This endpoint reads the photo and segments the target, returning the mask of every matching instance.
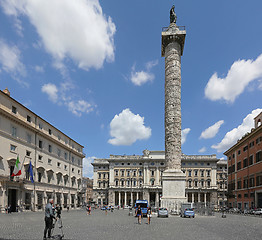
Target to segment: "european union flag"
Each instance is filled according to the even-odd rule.
[[[32,165],[30,160],[29,169],[28,170],[30,175],[30,179],[32,183],[34,183],[33,172],[33,170]]]

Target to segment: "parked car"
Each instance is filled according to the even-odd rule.
[[[168,212],[167,208],[159,208],[158,211],[158,217],[168,217]]]
[[[191,217],[189,218],[193,217],[194,218],[195,217],[195,213],[193,209],[191,208],[186,208],[183,213],[182,217]]]
[[[253,214],[256,215],[261,215],[262,213],[262,208],[257,208],[259,209],[254,210]]]
[[[104,206],[100,209],[102,210],[106,210],[106,207]]]

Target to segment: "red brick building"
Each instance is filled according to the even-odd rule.
[[[240,209],[262,208],[262,123],[262,112],[254,119],[255,123],[255,128],[252,128],[250,133],[245,134],[238,142],[224,153],[227,157],[228,165],[228,207],[236,207]]]

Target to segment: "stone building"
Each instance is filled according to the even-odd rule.
[[[153,151],[145,150],[142,155],[112,155],[107,159],[95,159],[92,164],[94,168],[93,197],[95,202],[99,205],[107,204],[114,205],[119,205],[123,206],[128,205],[133,205],[137,199],[147,199],[151,205],[156,207],[160,206],[162,194],[162,174],[166,167],[164,151]],[[182,170],[186,175],[186,184],[185,195],[187,201],[196,203],[201,202],[206,205],[210,203],[217,206],[217,192],[218,188],[217,183],[217,164],[218,160],[215,155],[182,155]]]
[[[254,126],[249,133],[247,133],[234,145],[224,153],[227,157],[228,165],[228,207],[235,207],[241,209],[262,208],[262,123],[262,111],[254,120]]]
[[[91,204],[93,199],[93,179],[91,179],[87,177],[83,177],[82,180],[82,185],[83,199],[83,203],[86,204]]]
[[[218,200],[217,204],[220,209],[224,206],[227,206],[227,161],[225,160],[219,160],[217,163],[217,189]]]
[[[25,210],[40,210],[47,203],[48,199],[53,198],[55,203],[59,203],[65,207],[69,206],[74,207],[81,204],[82,198],[80,190],[81,186],[82,172],[83,146],[78,143],[36,114],[11,97],[10,93],[7,89],[0,92],[0,189],[0,206],[2,211],[6,205],[10,205],[13,212],[18,207]],[[11,177],[17,157],[19,157],[22,175],[15,177]],[[29,167],[30,161],[32,165],[34,181],[33,184],[29,178]]]

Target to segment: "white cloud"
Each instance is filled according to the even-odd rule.
[[[41,91],[47,94],[49,99],[50,100],[55,103],[57,102],[58,98],[58,90],[56,86],[56,85],[49,83],[44,85],[43,85],[41,89]]]
[[[254,61],[249,59],[247,60],[239,60],[233,63],[225,78],[219,78],[217,74],[218,73],[214,73],[207,84],[205,90],[205,96],[209,99],[213,101],[220,100],[224,100],[227,102],[234,102],[237,97],[244,91],[248,84],[255,80],[262,79],[262,54]]]
[[[90,164],[94,162],[94,159],[97,158],[93,156],[91,157],[87,157],[83,159],[83,175],[84,177],[88,177],[92,179],[93,179],[93,166]]]
[[[47,52],[52,55],[56,64],[62,64],[68,57],[80,68],[86,70],[93,68],[100,69],[103,65],[104,61],[114,61],[114,35],[116,31],[115,25],[110,17],[107,18],[103,12],[98,0],[79,0],[75,1],[69,0],[22,0],[18,1],[10,0],[1,0],[2,6],[6,14],[14,17],[16,25],[22,24],[18,21],[20,16],[27,16],[32,25],[34,26]]]
[[[45,72],[44,71],[44,68],[41,66],[35,66],[35,71],[41,73]]]
[[[189,128],[185,128],[187,129],[183,129],[181,132],[181,145],[183,145],[185,143],[187,136],[191,129]]]
[[[131,72],[131,77],[130,79],[133,84],[137,86],[140,86],[146,83],[146,82],[150,82],[154,80],[155,77],[153,73],[150,72],[152,68],[158,64],[158,61],[151,61],[146,63],[146,70],[144,71],[136,71],[135,69],[135,65],[133,65]]]
[[[227,150],[235,144],[236,144],[237,140],[239,139],[248,132],[254,127],[254,117],[256,117],[262,110],[262,109],[257,109],[255,110],[254,110],[244,118],[242,123],[236,128],[235,128],[228,132],[226,134],[220,143],[216,144],[217,145],[212,145],[212,148],[217,150],[217,152],[222,152]]]
[[[199,149],[199,153],[202,153],[206,152],[206,147],[201,147],[203,148]]]
[[[75,101],[71,101],[67,103],[69,110],[74,114],[78,116],[81,116],[83,112],[84,113],[88,113],[94,110],[94,106],[90,103],[86,102],[88,101],[82,100],[79,100]]]
[[[213,125],[204,130],[201,134],[200,139],[209,139],[215,137],[219,130],[221,126],[224,122],[224,120],[221,120],[217,122]]]
[[[27,86],[27,83],[22,81],[19,77],[25,77],[26,75],[26,69],[24,65],[21,61],[21,54],[19,49],[14,44],[13,46],[9,45],[2,39],[0,39],[0,71],[2,70],[10,74],[12,78],[19,82],[21,84]]]
[[[151,128],[149,127],[145,127],[144,124],[144,117],[142,117],[138,114],[136,115],[132,113],[129,109],[124,109],[119,115],[115,115],[110,124],[110,134],[113,138],[108,140],[108,144],[109,143],[113,145],[131,145],[138,140],[148,139],[151,135]]]
[[[60,84],[60,87],[57,87],[55,84],[49,83],[42,86],[42,92],[47,94],[49,99],[50,100],[54,103],[58,103],[57,104],[66,106],[70,112],[71,112],[75,115],[80,117],[84,113],[89,113],[93,111],[96,106],[95,104],[86,101],[82,99],[73,99],[72,90],[75,86],[70,82],[64,82]],[[70,90],[71,95],[67,94]]]

